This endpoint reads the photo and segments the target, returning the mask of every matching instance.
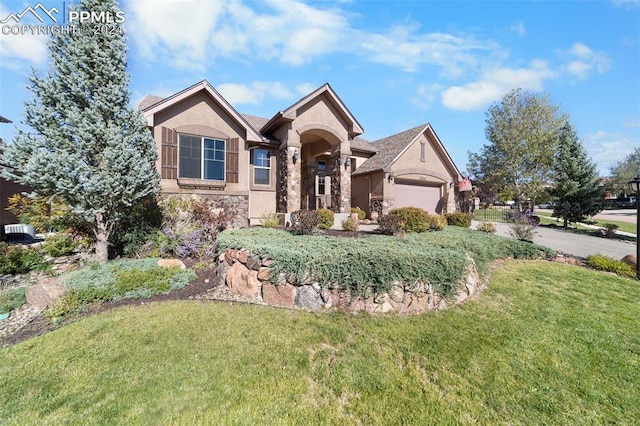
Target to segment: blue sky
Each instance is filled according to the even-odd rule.
[[[147,94],[166,96],[207,78],[239,112],[270,117],[328,81],[366,131],[363,137],[373,141],[430,121],[461,171],[465,171],[469,151],[476,152],[485,144],[485,111],[513,87],[546,94],[569,115],[589,154],[604,175],[610,167],[640,145],[640,0],[585,1],[308,1],[296,0],[238,1],[120,0],[120,6],[125,12],[132,102],[137,103]],[[0,35],[0,114],[15,123],[0,125],[0,138],[11,140],[23,116],[23,102],[30,97],[26,79],[32,66],[42,73],[47,72],[46,36]],[[0,1],[0,20],[38,2],[4,1]],[[61,0],[40,0],[45,7],[63,9]]]

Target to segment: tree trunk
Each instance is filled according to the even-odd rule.
[[[106,222],[101,212],[96,215],[96,226],[94,232],[96,239],[95,255],[95,259],[98,263],[102,264],[106,264],[108,261],[108,240],[110,233],[111,228]]]
[[[562,226],[566,229],[568,226],[568,219],[565,218],[564,221],[564,225]]]

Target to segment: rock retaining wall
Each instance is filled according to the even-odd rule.
[[[311,279],[298,280],[281,274],[276,280],[270,279],[273,260],[256,256],[245,250],[228,249],[217,258],[216,277],[219,285],[225,285],[231,291],[243,297],[277,306],[305,308],[315,310],[337,307],[354,312],[362,311],[372,313],[417,313],[441,309],[463,302],[468,298],[480,292],[485,287],[479,277],[474,261],[468,256],[468,266],[456,295],[446,299],[434,291],[432,284],[419,281],[408,284],[400,282],[393,282],[389,291],[381,294],[372,293],[366,297],[352,297],[350,293],[340,290],[323,288],[319,283]]]

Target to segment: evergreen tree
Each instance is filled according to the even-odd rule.
[[[560,130],[558,135],[559,149],[555,161],[555,189],[551,192],[557,199],[552,216],[563,218],[565,229],[569,222],[578,222],[589,216],[593,216],[602,210],[602,192],[598,185],[600,178],[597,172],[596,166],[589,158],[582,144],[579,140],[571,124],[567,122]]]
[[[34,70],[29,80],[33,98],[25,103],[25,123],[36,131],[19,132],[12,144],[6,147],[4,161],[12,168],[5,171],[6,178],[31,186],[39,196],[58,196],[89,224],[96,238],[96,259],[102,263],[107,263],[109,239],[112,229],[138,200],[158,193],[159,177],[155,168],[157,153],[154,141],[141,114],[129,107],[128,76],[126,72],[126,45],[120,24],[101,24],[98,32],[92,23],[77,24],[75,32],[54,35],[48,44],[51,66],[46,76],[41,76]],[[75,9],[115,16],[119,9],[115,0],[83,0]]]

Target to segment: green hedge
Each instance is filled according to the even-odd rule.
[[[632,266],[624,262],[613,258],[598,254],[587,256],[587,264],[591,267],[595,269],[614,273],[621,276],[632,278],[636,278],[636,272]]]
[[[296,236],[281,230],[254,228],[223,231],[218,238],[218,253],[228,248],[244,248],[255,254],[273,259],[272,274],[274,280],[281,272],[299,281],[307,279],[317,280],[323,287],[340,287],[362,295],[371,287],[377,292],[387,291],[396,279],[410,284],[418,280],[427,281],[434,285],[434,289],[445,296],[453,294],[468,264],[466,253],[470,253],[480,269],[485,269],[489,262],[499,257],[536,258],[551,256],[551,250],[532,244],[481,233],[461,228],[448,228],[443,231],[408,235],[404,238],[377,235],[365,236],[355,239],[318,236]]]

